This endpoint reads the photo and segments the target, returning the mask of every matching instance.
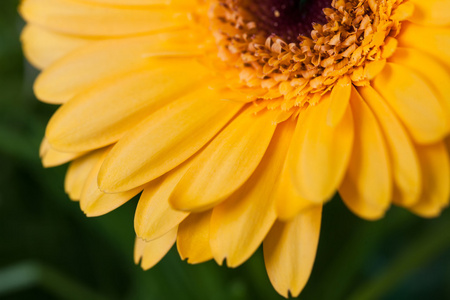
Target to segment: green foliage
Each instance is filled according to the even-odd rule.
[[[77,203],[70,201],[63,191],[63,180],[66,167],[43,169],[38,158],[39,145],[47,121],[56,107],[39,103],[32,94],[32,84],[37,72],[24,61],[20,46],[19,37],[23,23],[17,13],[18,0],[1,0],[0,5],[0,299],[214,299],[281,299],[272,288],[265,272],[261,250],[257,252],[247,263],[236,269],[217,266],[214,262],[193,266],[181,261],[174,248],[154,269],[145,272],[133,264],[132,257],[134,235],[132,222],[136,198],[108,216],[89,219],[82,214]],[[446,211],[443,216],[434,220],[423,220],[401,209],[393,208],[382,221],[364,222],[348,212],[339,199],[335,199],[324,208],[322,235],[312,277],[299,299],[450,299],[450,214]]]

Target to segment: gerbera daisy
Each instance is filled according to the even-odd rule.
[[[213,259],[234,268],[247,260],[262,243],[267,272],[274,287],[283,296],[297,296],[306,284],[314,262],[321,222],[322,205],[338,192],[349,209],[362,218],[373,220],[381,218],[393,203],[424,217],[435,217],[448,204],[450,189],[449,151],[445,143],[450,129],[450,0],[329,0],[305,1],[283,0],[23,0],[20,12],[28,23],[22,36],[25,53],[31,63],[43,71],[35,82],[35,94],[41,101],[61,105],[48,124],[41,151],[44,166],[54,166],[71,161],[66,177],[65,188],[71,199],[80,202],[81,209],[90,217],[106,214],[141,192],[134,220],[136,234],[135,261],[147,269],[156,264],[176,242],[180,257],[193,264]]]

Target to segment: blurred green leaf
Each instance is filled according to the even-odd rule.
[[[61,299],[68,300],[77,300],[81,299],[90,300],[106,300],[107,298],[97,294],[71,278],[53,268],[37,263],[29,262],[19,264],[6,268],[0,270],[0,297],[8,294],[16,290],[27,289],[36,286],[41,286],[51,294]]]
[[[394,287],[403,281],[405,277],[410,276],[419,270],[424,265],[428,263],[437,256],[450,248],[450,230],[446,230],[450,227],[450,218],[441,218],[439,221],[423,230],[416,238],[409,243],[403,246],[397,253],[396,257],[393,258],[391,263],[378,273],[376,277],[359,286],[348,299],[353,300],[372,300],[381,299]]]
[[[388,236],[399,233],[413,223],[416,218],[409,213],[403,210],[393,208],[388,214],[385,220],[377,222],[362,222],[361,226],[358,226],[345,244],[341,251],[337,253],[333,262],[328,268],[324,275],[323,281],[328,282],[327,289],[323,289],[323,299],[344,299],[347,292],[352,289],[353,284],[359,275],[362,265],[372,257],[377,251],[379,246]]]

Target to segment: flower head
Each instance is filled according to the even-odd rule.
[[[25,53],[30,61],[42,71],[35,84],[35,94],[41,101],[62,105],[49,122],[41,151],[44,166],[53,166],[71,161],[66,177],[65,188],[71,199],[80,202],[81,209],[90,217],[106,214],[141,192],[135,216],[136,243],[134,259],[146,269],[157,263],[176,242],[181,257],[191,263],[199,263],[213,258],[220,264],[236,267],[246,261],[262,243],[267,271],[274,287],[282,295],[298,295],[306,283],[313,265],[319,236],[322,206],[338,191],[347,207],[360,217],[370,220],[381,218],[393,203],[424,217],[435,217],[448,204],[450,191],[450,171],[449,150],[445,144],[450,130],[450,0],[322,0],[318,1],[188,0],[23,0],[20,11],[28,23],[22,35]]]

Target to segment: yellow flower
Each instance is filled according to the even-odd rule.
[[[80,201],[81,209],[89,216],[102,215],[118,207],[142,191],[135,215],[136,242],[134,259],[146,269],[157,263],[176,242],[181,258],[195,264],[211,259],[235,268],[247,260],[262,243],[267,271],[274,288],[282,295],[298,295],[306,283],[313,265],[319,236],[322,205],[338,191],[348,208],[360,217],[370,220],[381,218],[392,203],[425,217],[435,217],[448,204],[450,189],[449,150],[445,144],[450,128],[450,0],[330,0],[326,1],[182,0],[23,0],[20,10],[27,23],[22,36],[25,53],[31,63],[42,71],[35,84],[35,94],[41,101],[62,105],[49,122],[41,151],[44,166],[54,166],[71,161],[66,177],[65,188],[71,199]]]

